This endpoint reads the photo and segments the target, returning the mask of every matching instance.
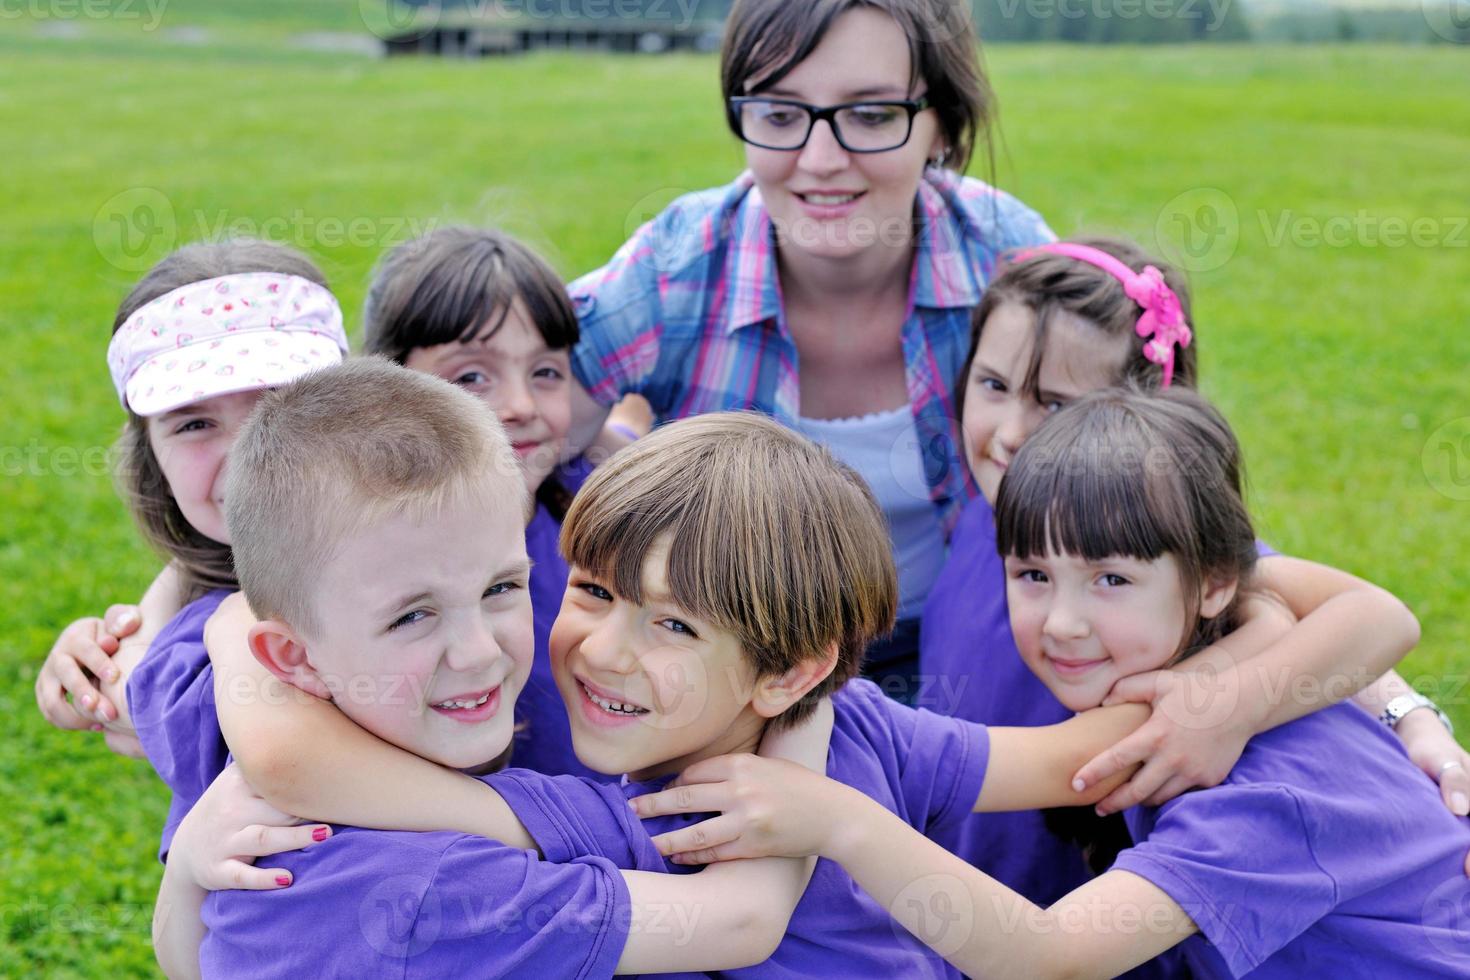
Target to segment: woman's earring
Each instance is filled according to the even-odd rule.
[[[949,157],[949,151],[948,147],[943,147],[936,155],[929,160],[929,164],[934,167],[939,168],[943,167]]]

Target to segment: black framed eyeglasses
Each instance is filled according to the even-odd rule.
[[[732,97],[727,101],[732,129],[745,143],[772,150],[799,150],[805,146],[817,121],[826,119],[839,145],[851,153],[876,153],[895,149],[905,145],[911,134],[914,116],[932,106],[924,96],[914,100],[864,101],[820,107],[794,100],[756,97]]]

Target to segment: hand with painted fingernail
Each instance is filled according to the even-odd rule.
[[[293,880],[286,868],[256,868],[255,860],[282,852],[303,849],[328,840],[333,832],[327,825],[305,823],[273,807],[253,791],[233,763],[225,768],[186,816],[172,840],[168,861],[170,867],[205,891],[232,889],[263,890],[288,887]]]

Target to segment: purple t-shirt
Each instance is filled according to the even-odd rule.
[[[204,646],[203,635],[206,622],[230,592],[216,589],[186,606],[156,636],[142,660],[131,673],[127,683],[128,706],[135,729],[149,761],[173,794],[161,839],[159,857],[163,860],[180,822],[226,764],[229,752],[219,729],[215,698],[213,671]]]
[[[515,766],[551,775],[568,774],[603,780],[609,779],[583,766],[575,755],[566,707],[553,678],[549,656],[549,636],[563,599],[568,575],[568,566],[559,553],[558,542],[561,525],[544,506],[538,503],[536,511],[526,530],[526,544],[532,567],[529,584],[534,618],[535,653],[532,668],[525,687],[517,699],[516,715],[523,724],[515,737],[512,761]]]
[[[542,849],[546,858],[482,838],[452,832],[418,833],[336,828],[333,837],[307,851],[286,852],[270,860],[294,875],[290,888],[273,891],[219,891],[206,898],[202,918],[209,931],[199,951],[203,975],[261,978],[502,976],[603,978],[611,976],[626,943],[631,919],[629,893],[619,868],[647,865],[657,856],[616,786],[569,777],[548,777],[522,769],[482,777],[504,797]]]
[[[1339,704],[1252,738],[1224,784],[1188,793],[1158,808],[1136,807],[1125,814],[1137,845],[1121,854],[1114,866],[1150,880],[1184,908],[1201,930],[1180,945],[1197,977],[1297,978],[1305,976],[1470,977],[1470,883],[1463,870],[1470,844],[1470,821],[1453,816],[1442,804],[1437,787],[1410,762],[1397,738],[1353,704]]]
[[[990,749],[986,728],[899,704],[885,696],[870,680],[852,680],[833,699],[835,717],[826,775],[865,793],[925,834],[948,829],[970,813],[984,781]],[[819,859],[812,878],[791,919],[787,935],[771,958],[757,966],[726,972],[722,976],[750,978],[863,977],[957,977],[957,972],[901,926],[834,862]],[[643,821],[647,833],[657,835],[706,819],[709,815],[672,815]],[[660,789],[667,779],[653,784],[628,784],[624,787],[629,797]],[[934,928],[946,925],[944,909],[935,908]],[[686,866],[668,865],[669,871],[689,871]]]
[[[922,618],[919,673],[922,683],[916,705],[988,726],[1044,726],[1062,722],[1074,716],[1024,664],[1014,642],[1008,616],[1004,565],[996,549],[993,511],[985,498],[976,498],[966,507],[952,536],[950,556],[928,598]],[[1041,811],[974,814],[941,833],[930,835],[936,842],[1040,906],[1047,907],[1091,877],[1080,849],[1049,831]]]

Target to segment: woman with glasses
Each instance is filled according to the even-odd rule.
[[[991,100],[965,4],[956,0],[737,0],[727,23],[721,66],[729,127],[744,142],[748,169],[728,186],[684,196],[635,234],[606,265],[571,286],[583,333],[572,366],[588,397],[577,396],[577,430],[587,442],[621,395],[641,393],[661,420],[726,409],[757,409],[825,444],[864,476],[888,517],[901,581],[900,621],[892,639],[869,651],[868,670],[892,697],[915,701],[919,613],[944,559],[946,535],[971,492],[957,439],[951,390],[966,354],[970,316],[1002,252],[1053,238],[1037,213],[979,180],[961,176],[988,122]]]

